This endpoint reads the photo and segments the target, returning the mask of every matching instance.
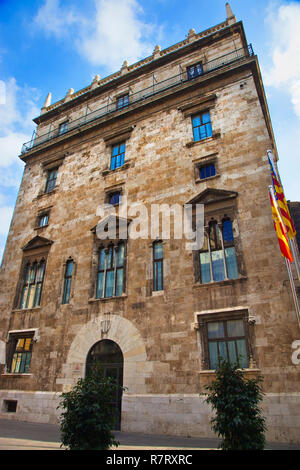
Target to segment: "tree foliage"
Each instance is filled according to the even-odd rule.
[[[113,445],[117,446],[119,444],[114,438],[112,431],[115,418],[113,405],[111,405],[112,397],[116,395],[116,388],[121,388],[110,378],[105,378],[100,369],[94,369],[92,373],[84,379],[80,378],[72,390],[62,394],[62,400],[58,407],[63,410],[60,417],[61,439],[62,446],[70,450],[107,450]]]
[[[219,366],[216,370],[216,379],[211,385],[207,387],[208,393],[207,403],[211,404],[216,416],[211,419],[212,429],[222,438],[220,448],[224,450],[260,450],[264,449],[265,441],[265,419],[262,415],[259,405],[263,398],[263,394],[260,384],[263,378],[246,379],[243,374],[242,370],[226,361],[221,361]]]

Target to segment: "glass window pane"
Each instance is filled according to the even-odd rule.
[[[153,252],[154,260],[161,259],[163,258],[163,244],[160,242],[156,243],[154,243],[153,248]]]
[[[25,371],[26,355],[26,353],[22,353],[21,356],[20,361],[19,372],[22,373]]]
[[[68,261],[66,267],[66,276],[72,276],[73,266],[74,262],[73,264],[73,261]]]
[[[28,372],[31,360],[31,357],[32,353],[30,352],[29,351],[26,355],[26,360],[24,368],[24,372],[26,373]]]
[[[97,282],[96,294],[96,298],[100,298],[103,297],[103,286],[104,274],[105,273],[102,272],[98,273]]]
[[[114,145],[112,148],[112,156],[115,156],[119,154],[119,145]]]
[[[206,138],[206,131],[205,126],[200,126],[199,129],[200,134],[200,138],[201,140]]]
[[[38,306],[40,305],[41,291],[41,287],[42,287],[41,283],[39,283],[36,285],[36,289],[34,301],[34,306]]]
[[[224,220],[223,223],[223,235],[224,243],[228,242],[232,242],[234,240],[233,233],[232,224],[230,220]]]
[[[66,280],[65,278],[64,289],[63,300],[63,304],[65,304],[69,303],[70,293],[71,282],[71,278],[67,278]]]
[[[210,368],[215,370],[218,365],[218,351],[217,342],[209,342],[209,350]]]
[[[248,363],[248,358],[246,346],[246,343],[244,339],[239,339],[241,340],[236,340],[238,355],[239,366],[243,368],[247,368],[249,364]]]
[[[27,308],[33,308],[34,304],[35,292],[36,287],[35,285],[31,285],[29,288],[28,299],[28,303]]]
[[[225,255],[228,278],[233,279],[238,278],[238,269],[235,251],[235,247],[228,247],[230,248],[225,248]]]
[[[239,320],[233,320],[227,321],[227,333],[229,337],[237,337],[244,336],[244,327],[243,320],[241,319]]]
[[[192,121],[193,123],[193,127],[200,126],[201,124],[200,116],[197,116],[193,117]]]
[[[31,338],[26,338],[24,346],[24,350],[27,351],[31,350],[30,349],[31,343]]]
[[[124,257],[125,247],[123,243],[119,245],[117,251],[117,266],[123,266],[124,262]]]
[[[97,269],[101,270],[104,270],[105,262],[105,250],[103,249],[101,249],[99,255],[99,268]]]
[[[209,138],[207,137],[212,137],[212,127],[210,123],[208,124],[206,124],[205,127],[206,137]]]
[[[112,157],[111,162],[111,164],[110,169],[113,170],[116,168],[116,157]]]
[[[106,274],[105,294],[105,297],[112,297],[114,292],[114,271],[107,271]]]
[[[213,251],[211,254],[212,262],[213,280],[216,281],[220,281],[224,280],[225,276],[224,263],[223,253],[222,249],[217,251]]]
[[[210,266],[209,257],[209,253],[207,252],[203,252],[205,253],[200,253],[200,262],[201,282],[203,283],[207,283],[211,281]]]
[[[117,270],[116,290],[116,294],[114,295],[118,296],[122,295],[123,291],[123,268],[120,268],[118,269]]]
[[[26,308],[27,297],[28,293],[28,286],[25,286],[23,289],[20,303],[20,307],[21,309]]]
[[[29,283],[30,281],[31,283],[35,281],[36,270],[37,268],[37,263],[34,263],[31,268],[30,273]]]
[[[113,266],[112,262],[113,264],[113,248],[114,247],[110,246],[106,254],[106,269],[108,269],[112,267]]]
[[[226,361],[228,358],[227,354],[226,343],[224,342],[218,342],[219,351],[219,355],[222,359]]]
[[[42,261],[39,265],[37,273],[36,281],[39,282],[41,282],[43,279],[44,271],[45,267],[45,263],[43,262]]]
[[[193,129],[194,141],[196,142],[200,140],[200,136],[199,127],[197,127]]]
[[[210,322],[207,324],[208,332],[208,338],[223,338],[224,336],[224,327],[223,322]]]
[[[208,112],[204,113],[203,113],[201,117],[202,117],[202,122],[203,124],[210,123],[210,113]]]
[[[154,290],[156,291],[163,290],[163,270],[162,261],[156,261],[154,264]]]
[[[229,356],[229,360],[231,364],[235,364],[237,363],[237,359],[235,345],[235,341],[228,341],[227,343]]]

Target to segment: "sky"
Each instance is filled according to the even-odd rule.
[[[226,16],[225,0],[110,0],[0,0],[0,255],[1,260],[25,164],[19,159],[22,144],[30,140],[36,126],[31,120],[39,115],[48,93],[52,92],[52,103],[62,99],[71,87],[76,91],[89,85],[97,73],[102,78],[119,70],[125,59],[131,64],[151,54],[157,44],[163,49],[184,39],[192,27],[198,33],[225,20]],[[238,21],[243,21],[248,43],[251,43],[259,60],[279,157],[279,171],[287,200],[300,201],[299,179],[300,143],[300,1],[268,0],[230,0],[230,6]]]

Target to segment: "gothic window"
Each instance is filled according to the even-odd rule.
[[[74,265],[74,261],[71,259],[69,259],[66,264],[64,277],[63,296],[62,300],[62,304],[68,304],[70,299],[71,286],[73,271]]]
[[[58,171],[58,168],[54,168],[49,170],[48,171],[46,185],[45,189],[45,193],[50,193],[55,188],[56,184],[57,175]]]
[[[106,298],[118,296],[121,296],[124,291],[125,244],[122,242],[117,244],[110,243],[107,247],[100,247],[98,255],[98,268],[97,275],[96,298]]]
[[[232,223],[229,218],[224,218],[220,224],[214,220],[209,222],[208,226],[205,228],[204,239],[204,243],[202,248],[199,252],[200,278],[203,284],[215,281],[222,281],[228,279],[234,279],[239,277],[233,234]]]
[[[153,289],[154,291],[158,291],[163,290],[163,243],[160,241],[158,241],[153,243]]]
[[[45,268],[45,260],[41,259],[40,261],[28,262],[25,267],[25,273],[20,302],[20,309],[33,308],[39,306],[40,304],[43,283]]]

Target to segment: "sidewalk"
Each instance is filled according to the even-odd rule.
[[[59,426],[47,424],[43,424],[23,422],[12,420],[6,420],[0,419],[0,450],[60,450],[60,431]],[[219,440],[211,438],[191,438],[175,436],[155,435],[150,435],[138,433],[128,433],[116,431],[115,436],[116,440],[120,442],[119,446],[112,450],[211,450],[217,449]],[[300,444],[276,443],[268,443],[265,449],[276,450],[300,450]]]

